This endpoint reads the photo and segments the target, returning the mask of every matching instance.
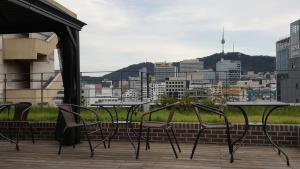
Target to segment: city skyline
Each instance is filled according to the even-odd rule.
[[[297,0],[282,1],[274,1],[270,0],[261,2],[257,0],[249,2],[242,2],[234,0],[229,0],[216,3],[209,1],[189,1],[189,3],[182,1],[122,1],[90,0],[80,1],[76,0],[68,1],[56,0],[64,5],[78,14],[78,18],[86,21],[88,25],[81,31],[81,71],[109,70],[116,70],[131,64],[148,61],[153,62],[165,61],[170,62],[196,58],[205,56],[222,51],[222,46],[220,42],[222,37],[222,28],[225,27],[225,52],[232,51],[233,43],[235,44],[235,51],[253,55],[268,55],[275,56],[275,47],[274,43],[280,38],[289,34],[289,29],[286,25],[298,19],[300,12],[297,8],[300,4]]]

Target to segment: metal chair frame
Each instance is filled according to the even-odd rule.
[[[136,153],[136,159],[140,158],[139,157],[140,146],[141,142],[142,135],[142,131],[145,127],[147,129],[146,140],[146,150],[150,149],[149,138],[150,128],[159,128],[166,132],[166,134],[168,138],[174,153],[175,157],[178,158],[178,156],[175,148],[170,135],[169,132],[170,129],[171,131],[171,132],[177,146],[179,152],[181,152],[181,149],[178,142],[173,129],[171,122],[174,114],[176,110],[179,103],[178,101],[177,103],[171,104],[151,111],[143,114],[141,117],[139,130],[138,137],[138,145]],[[169,113],[169,115],[167,121],[163,123],[161,122],[157,122],[151,121],[151,116],[152,114],[164,109],[168,109],[169,108],[171,109]],[[145,122],[145,118],[149,115],[148,122]]]
[[[83,128],[84,130],[85,135],[88,141],[90,150],[91,152],[90,157],[93,157],[95,149],[101,144],[103,143],[105,149],[106,145],[105,141],[109,139],[108,137],[104,137],[103,132],[102,125],[101,127],[102,122],[101,122],[97,113],[97,112],[92,109],[85,107],[80,106],[71,104],[62,104],[57,107],[62,114],[65,121],[66,125],[63,130],[63,134],[61,139],[59,141],[59,148],[58,153],[60,156],[62,147],[65,134],[65,133],[68,129],[75,128]],[[81,114],[74,112],[74,108],[77,108],[86,110],[90,112],[95,115],[96,122],[87,122],[82,118]],[[103,142],[97,144],[93,146],[91,140],[90,135],[96,133],[100,131],[101,138],[100,142]],[[89,132],[87,129],[88,126],[96,126],[96,130]],[[80,120],[78,123],[75,118],[79,118]],[[75,141],[73,144],[73,148],[75,148]]]
[[[227,142],[230,155],[231,155],[230,160],[231,164],[233,161],[233,147],[230,134],[230,129],[231,127],[227,117],[224,112],[225,111],[210,106],[199,103],[191,103],[191,104],[194,108],[195,112],[199,122],[200,128],[200,129],[197,136],[195,141],[194,144],[191,155],[190,154],[190,159],[192,159],[194,155],[195,150],[197,146],[201,133],[208,129],[224,129],[226,130]],[[202,119],[201,116],[201,114],[199,110],[204,110],[204,111],[212,113],[224,118],[224,124],[220,125],[221,124],[205,124]]]

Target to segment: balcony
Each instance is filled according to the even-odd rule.
[[[7,39],[3,39],[3,59],[6,60],[37,60],[42,58],[43,59],[47,59],[47,57],[56,47],[57,41],[57,37],[55,36],[45,41],[43,40],[32,38],[21,38]]]

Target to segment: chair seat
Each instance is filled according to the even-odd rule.
[[[154,122],[148,121],[150,122],[145,122],[143,123],[143,127],[156,128],[162,128],[166,126],[168,124],[165,122],[156,122],[152,121]]]

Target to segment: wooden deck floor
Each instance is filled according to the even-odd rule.
[[[112,142],[112,147],[109,149],[105,149],[101,146],[96,149],[94,158],[89,158],[89,151],[87,141],[79,145],[74,149],[71,147],[64,147],[61,156],[57,155],[58,146],[57,142],[51,141],[38,141],[34,145],[30,142],[21,141],[20,146],[20,150],[18,153],[12,144],[5,142],[0,142],[0,169],[11,169],[16,168],[24,169],[28,168],[33,169],[57,169],[61,168],[66,169],[79,169],[100,168],[117,169],[121,168],[130,169],[144,169],[161,168],[165,169],[169,168],[176,169],[194,168],[201,169],[282,169],[289,168],[300,169],[300,148],[284,148],[291,160],[291,167],[287,167],[285,161],[270,147],[242,147],[235,153],[235,163],[229,163],[229,157],[227,147],[218,145],[199,144],[193,160],[188,159],[191,151],[192,144],[181,144],[183,152],[179,154],[179,158],[175,159],[169,144],[165,143],[151,143],[151,150],[145,151],[144,143],[140,155],[140,159],[135,161],[133,150],[131,146],[128,142]]]

